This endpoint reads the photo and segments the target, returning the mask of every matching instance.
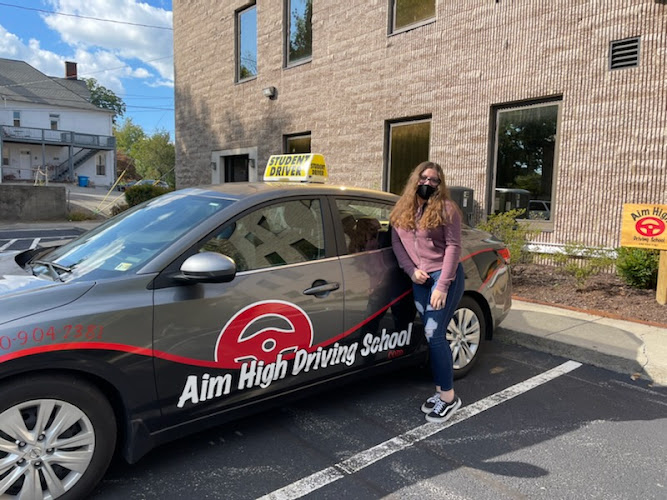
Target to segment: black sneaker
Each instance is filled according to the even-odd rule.
[[[447,421],[460,407],[462,403],[459,397],[455,396],[454,401],[447,403],[438,398],[432,411],[425,417],[428,422],[441,423]]]
[[[427,414],[431,413],[431,412],[435,406],[437,401],[441,398],[438,392],[436,392],[433,396],[429,397],[423,404],[421,407],[421,411]]]

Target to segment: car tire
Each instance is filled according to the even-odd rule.
[[[9,495],[34,499],[55,498],[70,500],[85,498],[103,476],[114,453],[117,431],[114,413],[108,401],[102,393],[90,383],[79,379],[57,375],[53,376],[30,376],[0,385],[0,462],[5,463],[0,496]],[[11,460],[15,463],[10,466],[6,463]],[[7,480],[12,474],[16,480]]]
[[[486,319],[478,302],[470,296],[464,296],[460,302],[448,326],[446,337],[450,344],[454,366],[454,378],[458,379],[464,376],[472,369],[478,358],[481,351],[486,330]]]

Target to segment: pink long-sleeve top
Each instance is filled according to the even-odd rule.
[[[448,291],[450,285],[455,278],[461,252],[461,216],[452,201],[448,200],[445,204],[451,223],[431,229],[422,229],[408,230],[392,227],[392,247],[401,268],[411,277],[417,269],[430,273],[441,269],[441,273],[436,289],[444,293]]]

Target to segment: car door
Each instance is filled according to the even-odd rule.
[[[155,290],[154,329],[155,368],[158,392],[163,415],[168,425],[227,410],[339,374],[353,362],[354,354],[342,339],[344,299],[340,264],[335,254],[331,215],[320,199],[303,197],[277,201],[254,208],[233,218],[195,245],[170,267],[173,272],[188,256],[198,252],[215,252],[225,254],[235,261],[238,273],[229,283],[202,283],[186,286],[172,285]]]
[[[398,265],[391,246],[391,229],[389,225],[389,215],[394,206],[392,202],[380,200],[345,197],[335,197],[332,209],[335,220],[339,221],[340,235],[338,242],[345,285],[345,330],[350,333],[350,338],[359,343],[359,355],[365,365],[371,365],[414,354],[423,343],[422,327],[417,317],[412,297],[411,281]]]

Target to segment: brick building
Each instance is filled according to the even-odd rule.
[[[572,242],[605,247],[618,246],[622,203],[667,203],[667,0],[554,0],[547,2],[520,0],[482,0],[476,3],[447,0],[373,0],[346,2],[327,0],[229,0],[173,0],[176,115],[176,177],[178,186],[259,179],[271,153],[312,151],[325,155],[331,182],[398,191],[411,167],[427,157],[444,165],[449,183],[474,189],[474,220],[515,206],[530,207],[529,216],[543,231],[535,241],[545,247]]]

